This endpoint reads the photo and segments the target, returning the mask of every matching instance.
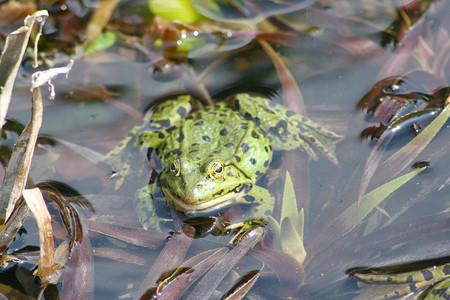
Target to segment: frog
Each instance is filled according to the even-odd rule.
[[[160,166],[160,171],[155,182],[136,191],[136,212],[140,222],[145,229],[158,229],[158,218],[154,208],[155,195],[161,191],[166,204],[189,217],[214,213],[236,204],[251,204],[251,215],[256,219],[262,219],[273,211],[275,200],[269,191],[256,184],[269,168],[275,151],[285,151],[300,149],[306,152],[311,159],[318,160],[318,151],[334,164],[338,165],[335,149],[336,144],[342,140],[342,136],[264,96],[247,93],[239,93],[221,101],[215,101],[213,105],[208,105],[198,109],[193,109],[194,97],[190,95],[181,95],[164,101],[146,115],[141,123],[135,126],[121,143],[106,156],[105,160],[117,168],[120,176],[129,172],[129,161],[135,158],[126,155],[124,150],[131,145],[140,151],[148,151],[148,157],[155,154]]]
[[[362,292],[359,298],[366,299],[370,293],[370,299],[398,299],[402,297],[406,298],[412,296],[419,299],[450,299],[450,262],[440,264],[432,264],[431,266],[416,270],[405,271],[405,266],[409,266],[409,264],[377,268],[356,269],[348,273],[358,280],[358,284],[362,290]],[[378,285],[379,289],[377,289],[374,285]],[[422,262],[416,262],[417,265]]]

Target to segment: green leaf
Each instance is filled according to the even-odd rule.
[[[396,152],[379,167],[382,156],[392,137],[392,135],[387,135],[382,137],[370,155],[365,166],[365,170],[361,182],[360,190],[358,200],[359,204],[377,170],[383,170],[383,178],[392,178],[398,174],[408,166],[425,148],[431,141],[441,128],[447,121],[450,115],[450,108],[448,104],[439,115],[418,135],[406,145]]]
[[[163,18],[170,21],[180,21],[184,23],[195,23],[206,18],[199,14],[192,4],[190,0],[150,0],[148,3],[150,11],[155,15]]]
[[[281,220],[285,220],[283,219],[288,218],[293,222],[298,214],[297,201],[296,202],[295,191],[293,185],[293,183],[289,172],[287,170],[283,194],[283,198],[281,210]]]
[[[281,230],[282,234],[281,237],[281,243],[282,251],[290,255],[301,265],[302,265],[306,257],[306,252],[303,243],[303,237],[299,234],[289,218],[284,218],[282,222]]]
[[[267,215],[267,222],[269,230],[270,230],[273,241],[273,246],[275,250],[280,251],[281,251],[281,227],[279,223],[273,217],[269,215],[268,217]]]
[[[358,208],[358,202],[356,202],[348,208],[330,224],[339,224],[344,227],[343,230],[346,233],[353,229],[378,205],[388,196],[424,170],[425,170],[425,167],[413,171],[396,178],[373,190],[364,196]]]
[[[298,214],[293,222],[293,224],[297,232],[303,241],[304,231],[304,209],[302,208]]]
[[[108,48],[115,44],[115,43],[117,39],[117,35],[114,33],[110,31],[105,31],[90,43],[86,48],[84,52],[86,54],[88,54],[100,51]]]

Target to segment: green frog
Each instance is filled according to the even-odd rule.
[[[193,97],[189,95],[181,95],[174,99],[164,101],[151,113],[147,114],[142,123],[133,128],[128,136],[106,156],[105,161],[120,169],[121,176],[129,172],[129,161],[134,158],[126,155],[124,149],[129,146],[155,153],[160,162],[161,168],[157,182],[137,191],[136,211],[143,228],[158,228],[158,219],[155,213],[153,198],[160,188],[167,204],[188,216],[217,212],[226,207],[237,203],[252,204],[252,217],[260,218],[272,211],[275,203],[273,196],[265,188],[255,185],[268,169],[272,159],[273,151],[299,149],[304,150],[312,159],[317,160],[316,149],[337,166],[338,162],[334,152],[335,145],[343,138],[339,135],[322,127],[310,119],[284,107],[264,97],[243,93],[232,96],[224,101],[195,110],[192,109]]]
[[[350,275],[356,278],[361,289],[361,295],[356,299],[405,299],[409,297],[416,299],[450,299],[450,264],[449,262],[438,265],[434,265],[422,269],[411,271],[400,271],[410,264],[387,267],[362,269],[351,271]]]

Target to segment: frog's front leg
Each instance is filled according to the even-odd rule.
[[[275,204],[275,199],[268,190],[259,186],[254,186],[244,197],[239,200],[239,203],[244,204],[252,205],[251,212],[252,218],[240,223],[232,224],[226,227],[226,230],[235,229],[239,229],[239,230],[230,242],[230,244],[234,244],[239,243],[242,237],[249,231],[254,227],[258,227],[265,226],[267,217],[269,215],[273,212]]]
[[[139,220],[145,230],[146,229],[160,231],[160,222],[163,221],[167,221],[167,220],[159,218],[156,213],[154,201],[155,195],[161,192],[155,183],[154,184],[150,184],[137,190],[135,194],[135,210]]]
[[[262,187],[255,185],[244,197],[239,200],[239,203],[245,204],[252,205],[251,210],[251,215],[253,219],[264,219],[273,212],[275,205],[275,199],[268,190]]]
[[[234,105],[244,118],[251,120],[256,124],[269,136],[274,150],[290,150],[300,148],[307,152],[310,157],[317,161],[317,156],[313,148],[317,149],[322,152],[332,163],[339,164],[334,152],[335,146],[343,137],[321,126],[310,119],[284,107],[264,97],[258,97],[247,94],[239,94],[234,97]]]

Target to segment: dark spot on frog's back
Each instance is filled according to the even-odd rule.
[[[245,119],[253,121],[257,126],[260,126],[261,121],[260,118],[257,117],[253,118],[251,114],[247,112],[246,112],[244,116]]]
[[[171,125],[169,120],[167,119],[163,119],[165,120],[157,120],[152,122],[159,124],[159,126],[160,124],[162,128],[169,128]],[[151,126],[150,126],[151,128],[153,127]]]
[[[225,147],[232,147],[235,145],[232,143],[229,143],[225,144]]]
[[[176,139],[178,142],[182,142],[184,138],[184,135],[181,131],[180,134],[178,138]]]
[[[180,107],[179,109],[178,107],[177,113],[179,114],[182,119],[184,119],[186,116],[187,112],[185,108],[184,107]]]
[[[158,138],[162,139],[166,136],[161,132],[159,132],[158,134]]]
[[[281,120],[277,123],[277,127],[283,129],[285,131],[287,127],[287,121],[285,120]]]
[[[205,135],[206,136],[202,136],[202,139],[207,142],[210,142],[211,141],[210,137]]]
[[[203,121],[199,121],[193,124],[196,126],[202,126],[204,124]]]
[[[221,136],[225,136],[228,132],[227,129],[223,128],[224,129],[221,129],[219,133],[220,133]]]
[[[284,120],[280,120],[277,124],[276,126],[270,128],[269,131],[271,134],[276,135],[286,135],[287,133],[286,129],[287,127],[287,122]]]
[[[174,149],[170,152],[174,155],[179,154],[180,153],[179,149]]]
[[[289,117],[290,117],[296,114],[295,112],[291,110],[287,110],[286,112],[286,116]]]
[[[247,143],[243,143],[241,144],[241,148],[243,152],[244,153],[246,153],[249,149],[249,145]]]
[[[429,280],[433,279],[434,276],[433,275],[431,271],[427,270],[422,270],[421,272],[424,277],[425,280],[429,281]]]
[[[235,155],[234,158],[236,161],[237,162],[239,163],[241,160],[241,158],[239,156]]]
[[[259,139],[259,135],[253,130],[251,133],[252,137],[256,139]]]
[[[443,269],[443,273],[446,275],[450,275],[450,265],[445,265]]]
[[[254,158],[250,158],[249,160],[251,164],[255,165],[256,163],[256,159]]]
[[[250,195],[245,195],[244,197],[245,201],[249,203],[253,203],[255,201],[255,197]]]

